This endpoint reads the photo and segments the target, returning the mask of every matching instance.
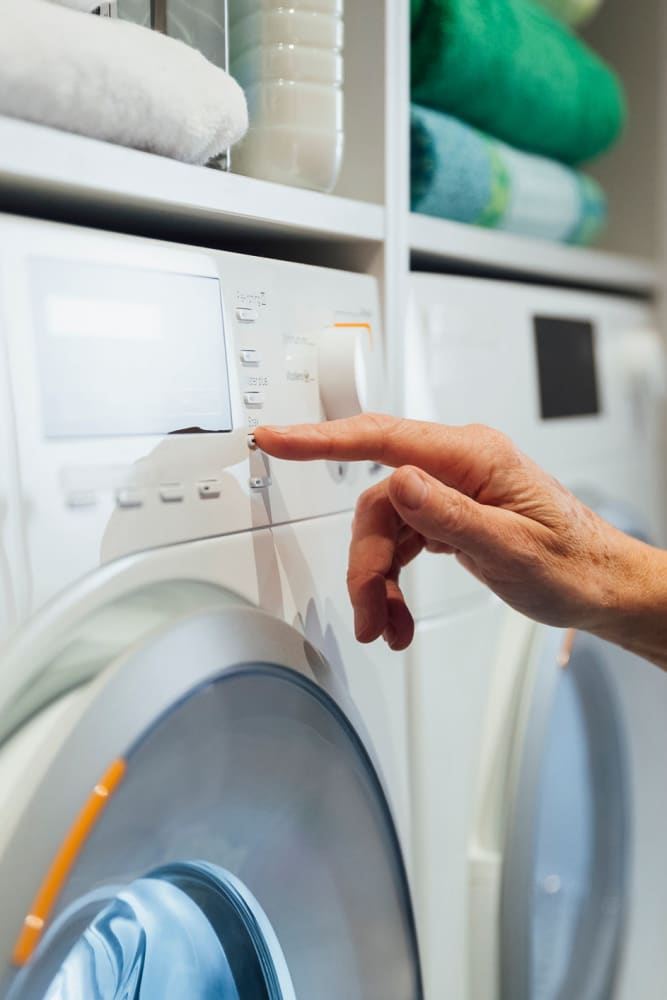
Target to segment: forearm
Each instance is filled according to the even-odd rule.
[[[628,538],[621,548],[617,564],[612,571],[613,583],[605,593],[589,630],[603,639],[613,642],[667,670],[667,552]]]

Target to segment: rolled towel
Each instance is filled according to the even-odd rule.
[[[447,115],[413,105],[411,109],[411,207],[415,211],[456,221],[485,226],[533,237],[586,245],[598,236],[606,221],[606,199],[599,185],[589,177],[551,160],[518,151],[485,135]]]
[[[412,32],[411,57],[412,99],[420,104],[449,113],[517,147],[569,163],[577,163],[599,154],[618,138],[625,118],[625,97],[616,75],[562,23],[530,0],[425,0]]]
[[[598,11],[602,5],[603,0],[540,0],[538,1],[554,15],[570,25],[579,26],[590,20]]]
[[[247,129],[247,107],[242,89],[227,73],[208,62],[201,54],[184,43],[139,26],[118,20],[83,16],[44,0],[2,0],[2,30],[0,34],[0,113],[197,164],[204,164],[241,138]]]

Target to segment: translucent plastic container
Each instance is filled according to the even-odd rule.
[[[262,81],[247,88],[246,92],[250,121],[252,125],[285,126],[297,125],[301,128],[330,132],[343,131],[343,98],[341,88],[293,81],[279,80],[277,81]]]
[[[279,183],[327,192],[333,189],[337,179],[343,152],[343,131],[323,131],[293,126],[260,127],[256,128],[251,127],[245,138],[233,153],[233,169],[247,175],[270,180]]]
[[[228,6],[230,24],[249,14],[259,11],[274,11],[280,8],[287,9],[296,7],[300,10],[317,12],[335,15],[339,17],[343,16],[343,0],[295,0],[295,2],[288,2],[280,3],[275,0],[229,0]]]
[[[294,7],[257,12],[242,18],[231,24],[230,31],[230,49],[235,57],[247,49],[261,45],[289,44],[341,51],[343,43],[343,19],[337,16],[298,8]]]
[[[234,152],[233,166],[241,172],[274,181],[326,191],[331,191],[337,180],[343,153],[343,39],[342,0],[293,0],[288,7],[274,0],[230,0],[230,43],[231,71],[244,88],[248,100],[250,128],[247,136]]]
[[[339,51],[284,44],[261,46],[246,50],[233,60],[229,70],[244,89],[260,81],[279,80],[306,82],[342,87],[343,81],[343,62],[342,55]]]

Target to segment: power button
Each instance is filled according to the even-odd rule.
[[[255,308],[243,307],[238,307],[236,310],[236,316],[239,322],[248,324],[256,322],[258,318],[258,312]]]

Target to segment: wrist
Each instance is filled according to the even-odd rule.
[[[583,627],[601,638],[619,645],[667,669],[667,552],[616,531],[615,537],[605,554],[605,560],[598,568],[600,580],[593,599],[589,620]]]

